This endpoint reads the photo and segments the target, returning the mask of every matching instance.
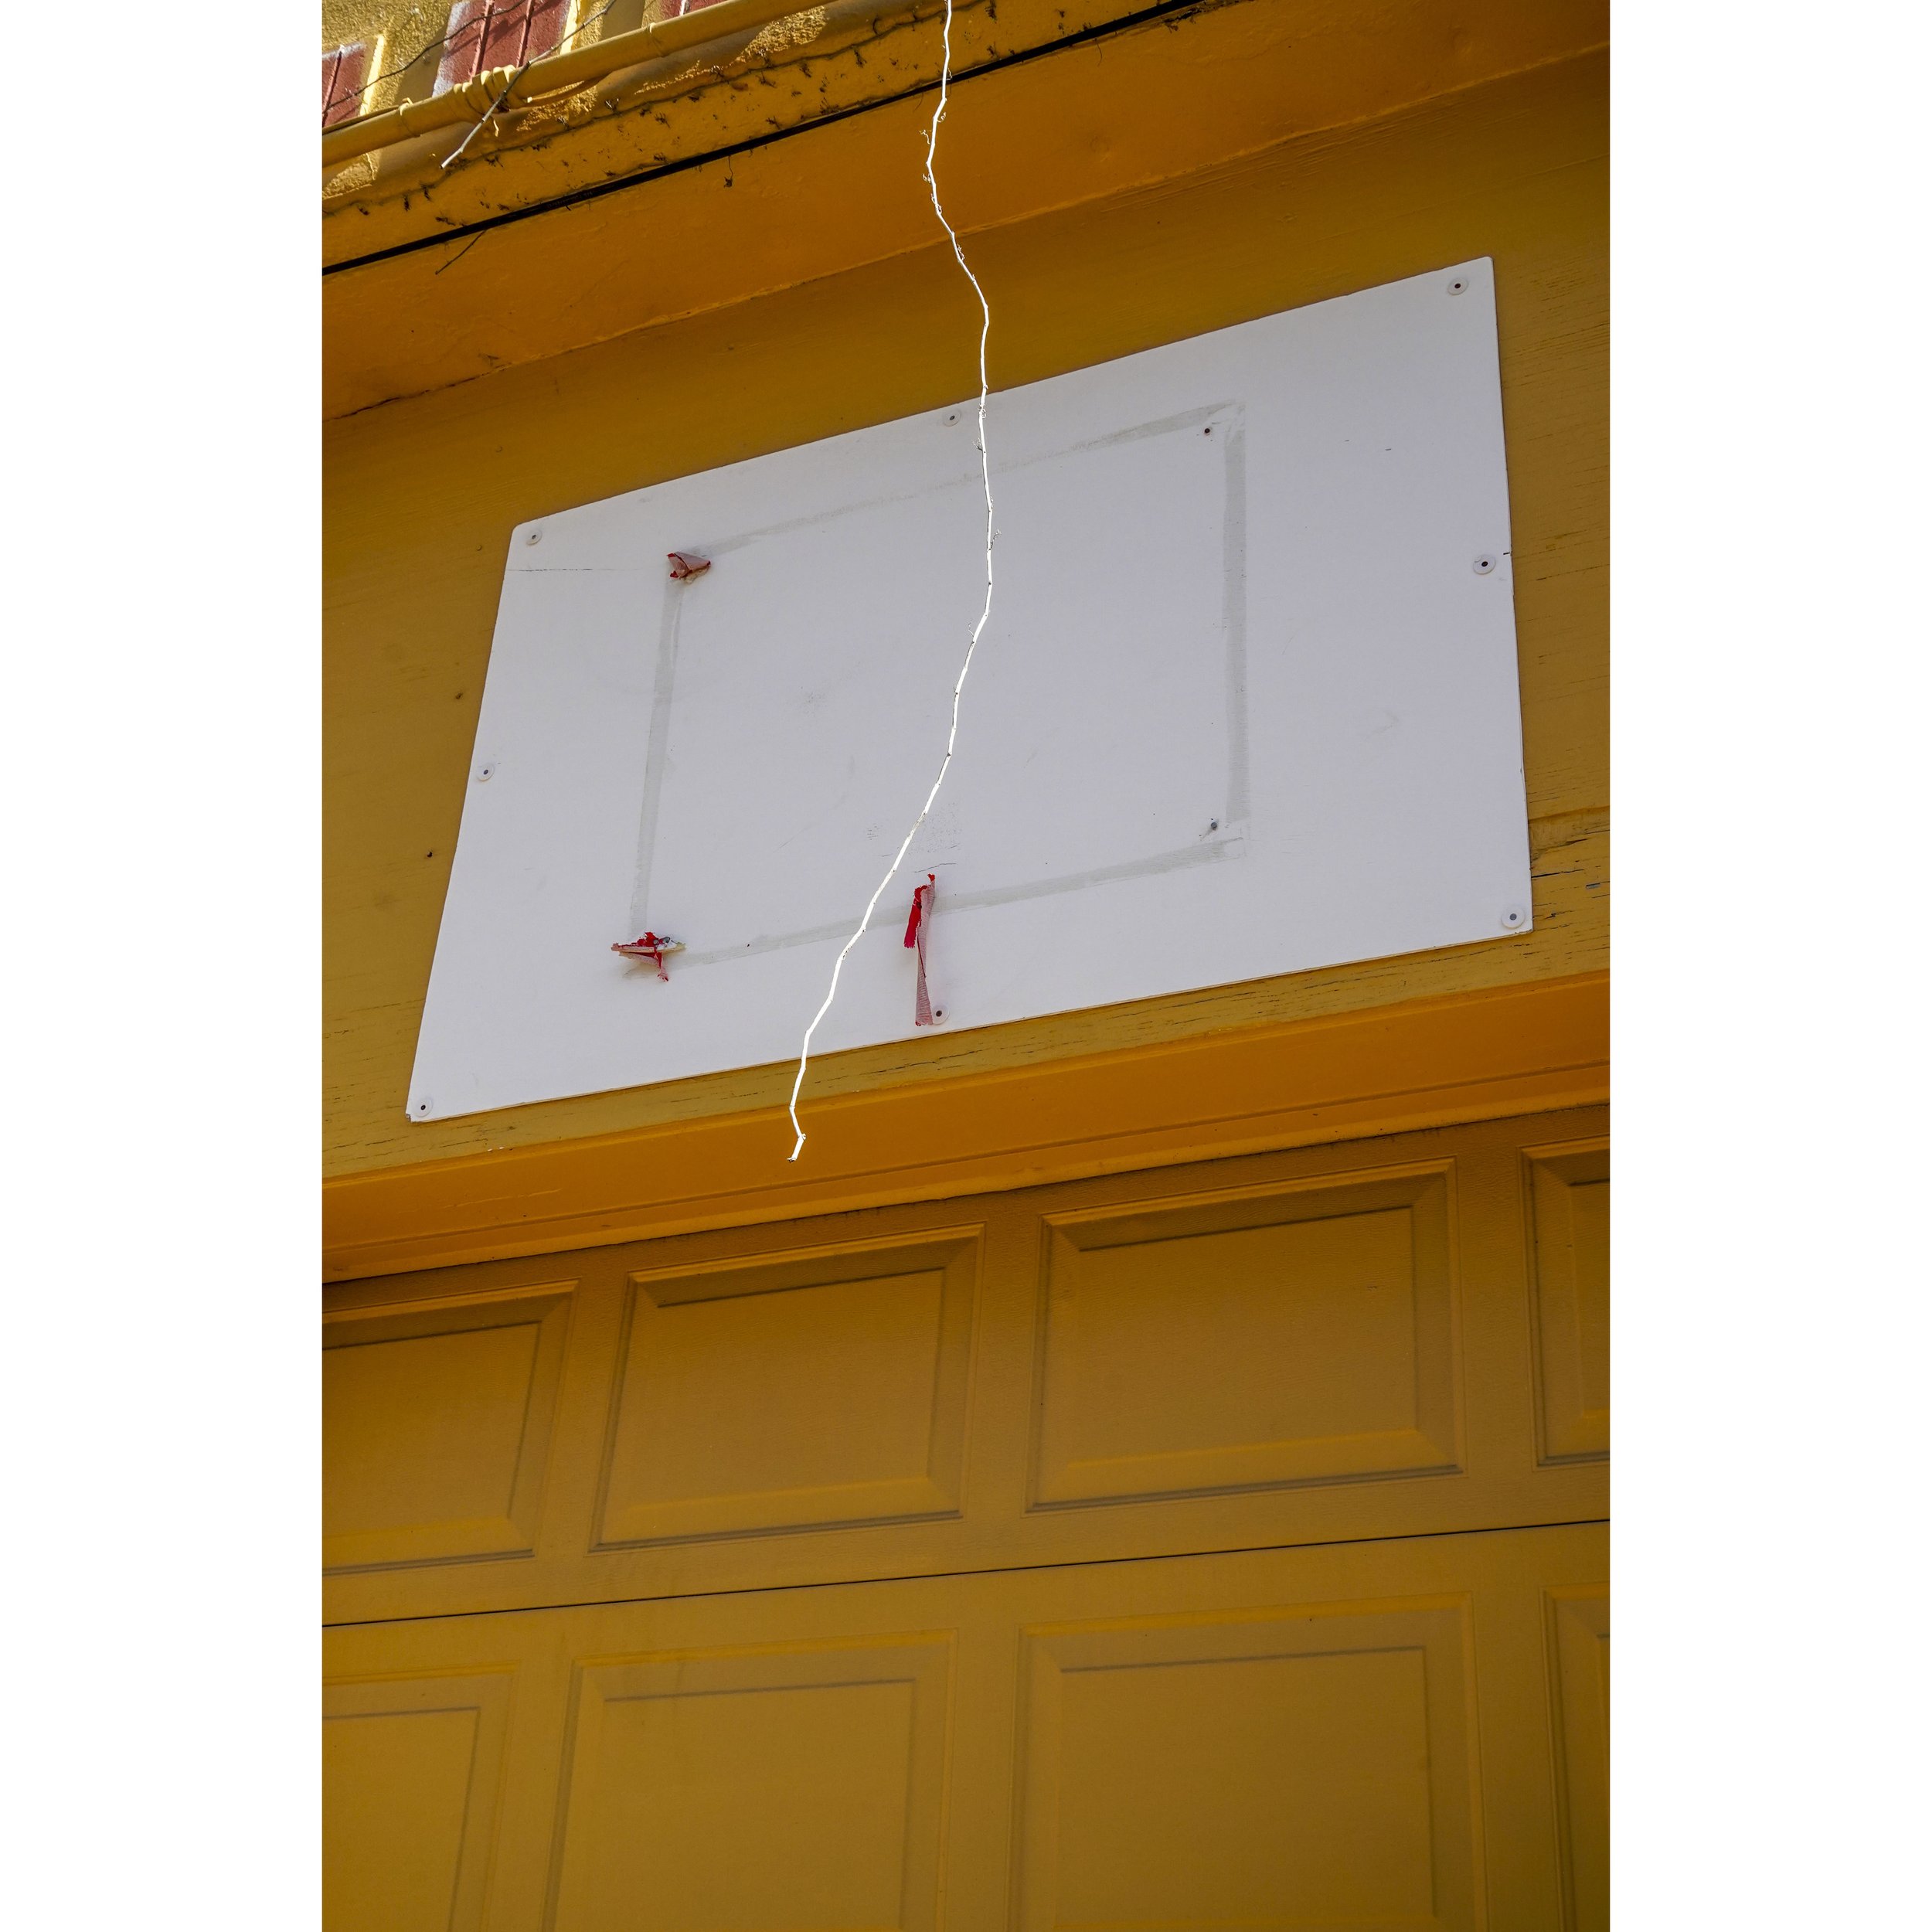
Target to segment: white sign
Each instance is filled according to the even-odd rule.
[[[1480,260],[995,395],[988,420],[997,532],[992,613],[964,695],[957,755],[933,815],[852,956],[814,1053],[913,1037],[916,954],[902,944],[913,887],[936,876],[928,971],[938,1032],[1526,932],[1530,910],[1505,471],[1490,264]],[[984,508],[971,402],[648,488],[518,528],[511,544],[464,814],[407,1105],[420,1121],[794,1058],[844,942],[927,794],[944,747],[952,687],[983,597]],[[648,931],[680,942],[664,966],[611,951]],[[672,553],[711,567],[674,577]]]

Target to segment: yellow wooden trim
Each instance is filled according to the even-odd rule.
[[[828,1099],[811,1107],[811,1141],[798,1167],[784,1160],[789,1140],[781,1108],[339,1179],[325,1187],[325,1274],[342,1279],[1070,1179],[1092,1175],[1598,1102],[1607,1097],[1608,976],[1594,973],[1313,1021]]]

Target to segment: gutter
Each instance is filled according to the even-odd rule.
[[[512,68],[493,69],[442,94],[328,128],[321,137],[321,163],[326,172],[371,151],[449,127],[480,122],[492,112],[522,109],[536,99],[587,87],[615,72],[748,32],[808,9],[799,0],[717,0],[716,4],[532,63],[521,72]]]

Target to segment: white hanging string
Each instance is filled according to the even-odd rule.
[[[937,774],[917,816],[866,906],[859,925],[836,957],[827,995],[805,1032],[788,1108],[797,1139],[788,1159],[795,1162],[807,1139],[797,1111],[814,1034],[835,999],[841,971],[847,956],[867,930],[875,910],[896,873],[936,800],[953,757],[958,728],[961,694],[978,643],[989,617],[993,595],[994,512],[985,426],[988,397],[986,349],[991,318],[984,291],[966,260],[957,233],[945,214],[933,171],[938,129],[947,111],[950,78],[953,0],[947,0],[942,70],[938,102],[929,128],[924,175],[938,219],[945,230],[958,265],[971,284],[983,312],[978,347],[978,438],[986,512],[985,601],[953,689],[950,729]]]

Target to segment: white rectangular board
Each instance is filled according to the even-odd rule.
[[[814,1054],[914,1037],[914,964],[902,938],[914,885],[937,875],[929,965],[939,1032],[1524,933],[1532,923],[1505,472],[1491,264],[1482,259],[995,394],[987,417],[997,529],[993,609],[963,697],[957,754],[934,811],[847,967]],[[520,526],[512,535],[461,824],[406,1106],[419,1121],[794,1058],[845,940],[926,795],[944,749],[953,685],[983,597],[984,515],[971,401],[662,484]],[[666,983],[610,949],[649,928],[683,942]],[[710,560],[703,574],[674,582],[670,552]]]

